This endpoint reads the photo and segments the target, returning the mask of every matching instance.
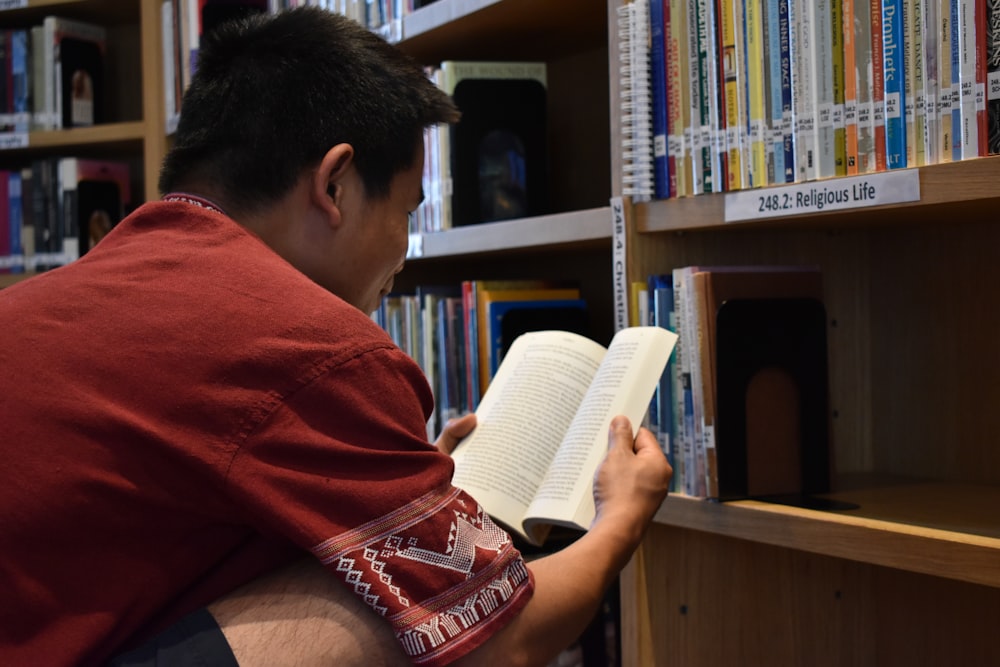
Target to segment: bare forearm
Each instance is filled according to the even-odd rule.
[[[515,666],[547,665],[564,649],[577,639],[593,618],[600,606],[606,592],[634,549],[639,537],[614,534],[600,526],[596,527],[563,550],[528,563],[535,580],[535,593],[525,609],[512,620],[510,624],[458,664],[501,664]]]

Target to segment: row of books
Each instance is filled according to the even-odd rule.
[[[102,25],[56,16],[46,16],[40,25],[0,30],[0,64],[3,82],[0,86],[0,134],[22,138],[31,130],[48,130],[92,125],[104,122],[104,72],[107,44],[107,31]]]
[[[431,126],[426,132],[423,185],[425,198],[411,220],[410,233],[435,232],[472,224],[540,215],[547,212],[547,70],[545,62],[497,61],[463,61],[447,60],[426,69],[427,76],[452,97],[463,115],[457,124]]]
[[[967,159],[1000,152],[1000,66],[995,55],[1000,26],[994,2],[975,0],[633,0],[620,13],[621,46],[630,78],[622,93],[630,109],[649,118],[641,123],[630,118],[623,125],[643,132],[626,136],[623,148],[627,193],[640,198],[666,198],[806,181]]]
[[[122,161],[62,157],[38,159],[20,169],[0,170],[0,273],[11,273],[46,270],[72,262],[93,247],[131,208],[131,170],[129,164]]]
[[[737,498],[825,492],[829,477],[826,323],[821,272],[812,266],[684,266],[666,274],[653,275],[632,289],[637,321],[671,330],[679,339],[648,412],[648,426],[657,436],[674,469],[673,492],[691,496],[725,500]]]
[[[562,329],[586,335],[589,330],[588,307],[576,284],[539,280],[470,280],[458,284],[418,286],[412,294],[391,294],[385,297],[373,317],[386,330],[401,349],[415,359],[426,375],[436,398],[436,413],[428,425],[429,434],[434,435],[447,420],[475,409],[511,343],[520,333],[544,329]]]

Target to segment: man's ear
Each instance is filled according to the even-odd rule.
[[[318,169],[314,173],[311,188],[311,193],[314,204],[329,215],[336,225],[340,223],[346,176],[353,164],[354,151],[350,144],[340,143],[329,149],[320,162]]]

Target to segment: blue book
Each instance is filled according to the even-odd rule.
[[[22,184],[22,173],[18,170],[11,170],[9,174],[8,190],[9,210],[9,227],[10,253],[12,260],[10,273],[24,273],[24,253],[22,243],[23,211]]]
[[[654,406],[651,406],[651,413],[655,407],[658,428],[657,435],[662,449],[674,469],[674,476],[671,482],[671,492],[682,491],[680,484],[683,477],[683,458],[681,448],[681,440],[677,431],[677,407],[676,392],[679,385],[675,355],[671,355],[654,396]],[[674,304],[672,274],[652,275],[649,280],[653,303],[651,309],[653,320],[652,324],[665,328],[674,333],[678,333]]]
[[[952,118],[952,160],[957,161],[963,158],[962,143],[961,98],[961,65],[959,27],[960,20],[958,0],[951,0],[950,5],[950,22],[951,78],[952,100],[951,112]]]
[[[589,327],[586,301],[582,299],[527,299],[529,300],[491,301],[488,306],[489,339],[490,343],[488,354],[490,379],[495,375],[505,353],[516,338],[522,333],[548,329],[567,330],[587,336]]]
[[[649,6],[650,20],[650,60],[653,148],[654,197],[660,199],[668,198],[670,194],[670,180],[667,145],[669,135],[666,63],[666,0],[650,0]]]
[[[793,118],[792,103],[793,98],[792,85],[792,59],[790,43],[790,33],[789,4],[788,0],[779,0],[778,4],[780,51],[780,79],[782,114],[782,135],[784,155],[783,161],[784,171],[783,178],[778,178],[779,182],[791,183],[795,182],[795,152],[792,127]]]
[[[903,34],[903,0],[882,0],[882,12],[884,99],[886,136],[886,164],[889,169],[905,168],[907,164],[906,155],[906,129],[904,113],[905,105],[905,66]]]

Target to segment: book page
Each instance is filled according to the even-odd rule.
[[[555,456],[549,471],[527,511],[526,527],[529,533],[540,523],[553,523],[587,530],[594,517],[593,477],[607,450],[609,425],[615,415],[624,414],[632,421],[633,433],[637,432],[677,339],[675,334],[661,327],[644,326],[627,328],[617,333]]]
[[[477,410],[478,426],[452,454],[455,461],[454,485],[467,491],[496,519],[511,529],[521,532],[521,520],[569,427],[605,352],[604,347],[580,335],[561,331],[543,331],[523,334],[514,341]]]

